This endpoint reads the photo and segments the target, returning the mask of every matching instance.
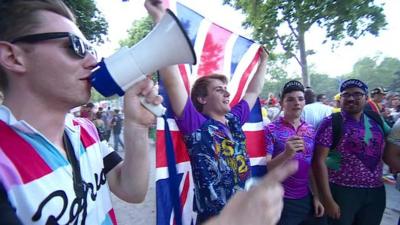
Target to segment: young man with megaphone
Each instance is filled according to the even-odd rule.
[[[127,90],[124,97],[125,157],[123,161],[107,144],[100,142],[95,126],[88,119],[74,118],[68,113],[72,108],[89,102],[91,86],[89,78],[97,63],[69,8],[60,0],[15,0],[0,2],[0,18],[8,18],[0,21],[0,89],[4,94],[4,104],[0,109],[0,224],[117,224],[110,197],[110,191],[127,202],[140,202],[144,199],[148,186],[149,165],[148,146],[148,128],[154,123],[155,117],[147,110],[141,106],[140,95],[149,103],[160,104],[161,99],[155,92],[153,83],[147,79],[137,82]],[[257,220],[253,224],[275,223],[282,205],[282,189],[280,182],[293,172],[295,165],[270,173],[262,183],[250,191],[235,196],[220,216],[214,218],[209,224],[241,224],[249,216]],[[254,202],[258,210],[251,209]]]
[[[110,191],[120,198],[128,202],[137,203],[144,200],[148,187],[149,159],[148,129],[155,121],[154,115],[141,106],[139,96],[143,96],[148,103],[160,104],[163,99],[157,95],[151,80],[145,79],[135,84],[126,92],[124,102],[124,138],[126,147],[124,160],[104,142],[100,142],[95,126],[89,120],[82,118],[74,118],[69,112],[72,108],[88,103],[91,86],[89,78],[98,61],[91,52],[86,39],[75,23],[75,19],[70,10],[61,0],[14,0],[12,1],[0,1],[0,65],[0,90],[4,92],[4,105],[0,106],[0,224],[116,224],[115,217],[110,198]]]
[[[264,49],[260,49],[260,61],[256,72],[249,84],[245,94],[240,102],[231,109],[230,104],[230,94],[227,90],[227,79],[225,75],[214,74],[197,79],[192,88],[190,98],[187,93],[177,67],[173,66],[161,69],[159,73],[171,101],[171,105],[176,117],[177,124],[183,136],[189,154],[195,189],[195,210],[198,214],[197,219],[198,224],[219,213],[233,195],[239,190],[243,190],[246,182],[251,175],[249,159],[246,151],[245,136],[242,127],[248,119],[250,112],[262,90],[267,63],[268,54]],[[145,5],[156,23],[163,17],[164,11],[159,1],[146,1]]]

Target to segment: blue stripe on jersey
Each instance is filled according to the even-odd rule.
[[[113,223],[111,219],[109,214],[107,214],[105,219],[101,225],[113,225]]]
[[[15,131],[26,141],[30,144],[43,159],[53,171],[59,168],[59,167],[63,167],[69,165],[69,163],[66,159],[66,158],[62,156],[60,152],[51,144],[41,136],[38,134],[27,134],[17,130]]]

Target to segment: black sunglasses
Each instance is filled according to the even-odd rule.
[[[49,33],[42,33],[34,34],[23,36],[16,38],[9,43],[13,43],[21,42],[26,43],[33,43],[54,39],[56,39],[68,37],[70,45],[71,46],[69,46],[78,57],[83,58],[85,57],[87,53],[89,53],[93,55],[93,56],[97,58],[97,55],[95,51],[92,47],[79,37],[78,36],[68,32],[53,32]]]

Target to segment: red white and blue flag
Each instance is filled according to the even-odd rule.
[[[181,3],[172,0],[163,2],[178,17],[194,47],[197,57],[197,65],[180,65],[179,68],[188,93],[192,84],[199,77],[208,75],[212,73],[225,74],[229,80],[228,89],[231,95],[231,106],[236,104],[243,96],[247,87],[257,68],[260,56],[260,45],[252,41],[213,23]],[[168,163],[166,149],[166,132],[164,132],[164,118],[159,118],[157,122],[156,161],[156,187],[157,225],[181,224],[186,225],[195,224],[196,213],[193,212],[194,188],[189,158],[182,136],[175,122],[168,98],[161,82],[160,84],[160,92],[164,97],[164,104],[167,108],[167,119],[174,148],[173,154],[175,158],[179,190],[180,210],[182,218],[182,223],[175,221],[174,204],[177,200],[171,194],[171,181],[168,170]],[[260,104],[258,100],[251,112],[250,118],[243,128],[246,135],[247,148],[254,176],[259,176],[264,174],[266,170],[266,155]]]

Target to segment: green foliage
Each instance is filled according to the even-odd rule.
[[[400,61],[399,59],[387,57],[382,59],[380,55],[373,57],[364,57],[354,64],[352,73],[336,77],[331,77],[326,74],[321,74],[310,71],[311,82],[311,86],[316,94],[325,94],[328,98],[333,99],[333,96],[337,94],[341,83],[343,81],[350,78],[356,78],[363,81],[372,89],[376,87],[384,87],[391,91],[395,91],[400,92]],[[275,56],[274,60],[269,60],[268,64],[267,79],[260,97],[267,99],[270,93],[272,93],[276,96],[278,96],[286,82],[293,79],[300,80],[298,77],[290,77],[286,71],[286,67],[287,65],[283,59],[282,55]]]
[[[108,23],[104,17],[104,16],[97,8],[94,0],[63,0],[72,10],[76,16],[78,25],[87,39],[94,43],[104,43],[104,39],[107,34],[108,30]]]
[[[386,22],[382,6],[374,4],[375,0],[341,0],[337,1],[323,0],[250,0],[225,0],[222,2],[240,10],[246,15],[246,19],[243,25],[248,28],[253,28],[253,38],[263,44],[266,44],[272,51],[279,44],[284,48],[286,57],[290,58],[294,57],[302,68],[303,83],[309,84],[306,56],[314,51],[307,50],[305,46],[305,34],[314,24],[326,30],[326,39],[322,42],[331,41],[337,41],[346,40],[345,44],[352,44],[352,40],[360,37],[368,33],[377,36],[382,28],[386,26]]]
[[[288,62],[284,55],[280,54],[272,54],[272,52],[267,63],[267,72],[266,81],[263,88],[262,92],[260,95],[261,98],[268,98],[269,94],[272,93],[276,96],[278,96],[281,91],[281,90],[285,83],[292,79],[293,78],[289,78],[289,75],[286,71],[286,67],[287,69]]]
[[[350,78],[356,78],[362,80],[367,83],[370,89],[377,87],[384,87],[390,90],[400,91],[400,60],[395,58],[385,57],[381,61],[379,55],[374,57],[366,57],[361,59],[353,65],[353,70],[350,74],[345,77]]]
[[[132,26],[128,30],[128,36],[127,38],[120,41],[119,43],[121,47],[124,46],[130,47],[134,45],[146,37],[147,34],[149,34],[153,27],[153,23],[150,17],[148,16],[149,17],[144,17],[140,19],[133,22]],[[153,82],[157,82],[158,78],[156,73],[152,75]]]
[[[330,98],[332,99],[332,97],[338,93],[339,87],[342,80],[340,77],[333,78],[328,76],[327,74],[312,73],[310,74],[311,80],[311,86],[317,96],[319,94],[324,94]]]
[[[119,42],[120,46],[128,46],[128,47],[132,46],[137,43],[141,40],[152,30],[153,24],[153,23],[150,17],[145,17],[135,21],[134,22],[131,27],[128,31],[128,38],[124,39]]]

